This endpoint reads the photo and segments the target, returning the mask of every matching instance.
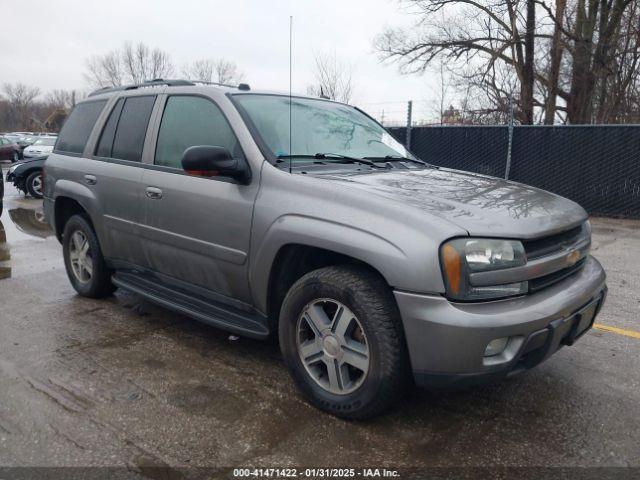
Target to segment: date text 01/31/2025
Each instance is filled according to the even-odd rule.
[[[363,468],[359,469],[351,468],[308,468],[304,469],[290,468],[238,468],[233,470],[233,477],[236,478],[335,478],[397,478],[401,476],[397,470],[383,468]]]

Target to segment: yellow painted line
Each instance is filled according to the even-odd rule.
[[[607,332],[621,335],[637,339],[640,339],[640,332],[635,331],[631,330],[627,330],[611,326],[596,323],[592,326],[596,329]]]

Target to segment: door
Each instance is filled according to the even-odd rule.
[[[151,95],[120,98],[112,109],[96,144],[92,161],[84,172],[84,182],[94,191],[102,211],[102,234],[100,238],[103,254],[112,261],[121,262],[120,268],[143,266],[145,261],[139,236],[139,223],[144,210],[144,189],[142,183],[143,170],[142,157],[145,140],[156,96]]]
[[[246,161],[237,138],[219,107],[210,98],[186,95],[174,95],[167,98],[160,122],[152,167],[145,168],[144,179],[146,202],[144,221],[141,227],[144,249],[149,268],[174,280],[202,288],[204,293],[214,293],[217,298],[228,298],[250,303],[247,268],[253,207],[258,187],[256,182],[246,185],[221,177],[206,178],[187,175],[182,169],[181,161],[184,151],[191,146],[200,145],[224,146],[240,161]]]

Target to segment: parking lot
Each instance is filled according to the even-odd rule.
[[[108,300],[98,301],[77,296],[66,278],[59,242],[42,222],[40,201],[26,198],[7,184],[0,230],[1,252],[11,256],[0,263],[0,301],[0,466],[127,466],[128,470],[150,476],[187,467],[208,467],[226,475],[232,466],[320,466],[392,467],[400,471],[428,467],[488,466],[603,467],[640,467],[640,291],[637,284],[640,267],[640,222],[593,218],[593,252],[608,272],[609,297],[595,328],[572,347],[565,347],[547,362],[517,378],[471,390],[440,392],[415,391],[390,413],[369,423],[349,423],[320,412],[301,400],[281,361],[277,346],[235,337],[157,307],[121,291]]]

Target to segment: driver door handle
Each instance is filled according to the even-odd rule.
[[[147,187],[145,191],[146,191],[146,196],[151,199],[161,199],[162,197],[162,190],[158,188],[154,187]]]
[[[86,174],[84,177],[85,183],[87,183],[89,185],[96,185],[97,181],[97,178],[93,175]]]

